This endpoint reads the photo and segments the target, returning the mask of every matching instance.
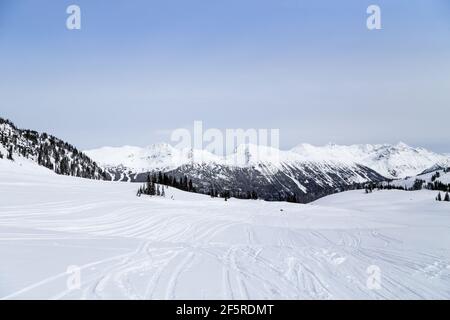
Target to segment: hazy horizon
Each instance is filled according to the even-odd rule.
[[[306,141],[301,141],[291,146],[285,147],[280,146],[280,150],[284,151],[288,151],[303,144],[307,144],[316,147],[324,147],[330,145],[346,146],[359,145],[369,144],[370,145],[390,145],[394,146],[396,145],[405,144],[410,147],[415,148],[423,148],[433,152],[438,153],[450,155],[450,152],[442,151],[438,151],[431,149],[418,145],[413,145],[409,143],[404,141],[390,142],[366,143],[354,144],[339,144],[331,141],[323,144],[316,144],[310,143]],[[169,140],[162,140],[153,142],[149,144],[144,145],[140,145],[129,143],[118,145],[101,145],[96,147],[84,149],[79,148],[76,144],[75,147],[83,151],[90,151],[103,148],[115,148],[130,147],[145,148],[153,145],[164,144],[168,144],[173,146],[177,143]],[[25,128],[19,125],[12,120],[2,117],[14,123],[14,125],[20,129],[24,129],[35,130],[34,128]],[[59,138],[65,140],[65,142],[71,143],[71,141],[67,141],[63,138],[52,132],[44,132]],[[0,118],[2,118],[1,114]],[[205,145],[207,144],[205,141]]]

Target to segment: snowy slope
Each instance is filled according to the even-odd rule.
[[[34,160],[27,158],[22,157],[18,155],[14,157],[14,162],[6,159],[0,159],[0,171],[3,175],[7,173],[10,180],[12,176],[16,176],[22,180],[24,176],[33,175],[46,177],[50,175],[56,175],[53,171],[45,167],[38,165]],[[6,154],[6,149],[0,145],[0,153]]]
[[[431,171],[421,174],[403,179],[395,180],[389,183],[394,186],[403,187],[407,189],[412,188],[417,179],[423,181],[423,187],[427,186],[427,184],[436,182],[440,182],[446,185],[450,185],[450,172],[446,170],[441,169],[439,170],[435,170]]]
[[[399,143],[395,145],[383,144],[369,145],[371,144],[345,146],[330,144],[322,147],[318,147],[307,144],[300,145],[292,150],[297,153],[311,159],[339,159],[340,161],[352,163],[355,162],[368,167],[389,178],[404,178],[408,176],[416,175],[436,164],[446,166],[450,166],[450,156],[437,154],[422,148],[414,148],[409,146],[404,143]]]
[[[21,164],[0,159],[0,298],[105,299],[109,298],[124,299],[270,299],[321,299],[450,298],[450,219],[448,203],[434,201],[434,192],[379,191],[369,194],[359,191],[346,192],[327,197],[308,205],[233,199],[229,201],[168,189],[166,198],[135,197],[137,185],[113,182],[89,180],[57,175],[30,162]],[[377,265],[381,271],[381,290],[372,290],[367,287],[367,267]],[[66,273],[67,267],[75,265],[81,269],[81,288],[70,290],[67,285],[71,275]]]
[[[144,148],[131,146],[117,147],[105,147],[98,149],[90,150],[86,150],[85,153],[94,159],[100,164],[105,167],[123,167],[134,172],[146,172],[154,170],[174,169],[184,165],[199,164],[217,165],[242,168],[256,165],[260,163],[270,163],[274,168],[279,168],[282,163],[304,162],[309,160],[296,153],[288,151],[282,151],[269,147],[250,144],[244,144],[237,147],[234,153],[224,156],[218,156],[205,150],[187,149],[177,149],[166,143],[159,143]]]
[[[205,151],[193,150],[186,150],[180,151],[167,144],[159,144],[150,146],[146,148],[132,147],[106,148],[84,151],[87,155],[106,167],[123,167],[133,172],[142,172],[154,170],[174,169],[183,165],[195,163],[200,164],[204,163],[231,166],[235,165],[243,167],[260,163],[269,164],[273,167],[278,168],[283,164],[292,164],[310,162],[331,162],[350,165],[359,164],[372,169],[388,178],[401,178],[416,175],[436,164],[446,166],[450,165],[450,156],[437,154],[422,148],[414,148],[402,143],[395,145],[384,144],[370,145],[359,145],[343,146],[332,144],[320,147],[307,144],[302,144],[289,151],[269,150],[265,147],[250,145],[239,146],[235,153],[223,158],[214,155]],[[195,158],[192,154],[201,153]]]
[[[18,128],[10,121],[0,117],[0,158],[9,156],[15,159],[22,158],[26,158],[54,171],[59,174],[94,179],[107,179],[109,178],[99,166],[84,154],[68,143],[51,135],[45,133],[41,133],[31,130]]]
[[[270,200],[285,200],[290,196],[295,195],[297,201],[305,203],[334,192],[348,188],[356,183],[373,182],[381,181],[386,179],[369,168],[350,162],[342,162],[337,159],[310,159],[291,151],[281,151],[273,148],[248,144],[239,146],[234,153],[223,157],[216,156],[206,151],[198,150],[178,150],[166,144],[142,148],[131,147],[115,148],[104,148],[86,153],[104,165],[116,181],[145,182],[149,171],[162,170],[178,178],[186,176],[191,180],[199,193],[209,194],[212,188],[220,192],[228,189],[234,197],[251,192],[256,192],[261,199]]]
[[[179,150],[167,144],[162,143],[152,145],[145,148],[131,146],[117,147],[105,147],[93,150],[89,150],[85,152],[88,156],[96,160],[98,163],[107,168],[112,167],[123,167],[136,173],[157,170],[169,170],[190,162],[192,157],[189,150]],[[206,159],[215,158],[212,154]],[[217,161],[221,160],[217,157]]]

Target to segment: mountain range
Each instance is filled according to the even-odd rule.
[[[161,171],[169,173],[179,178],[185,176],[190,177],[201,193],[209,193],[211,189],[232,190],[239,194],[254,191],[262,198],[268,200],[282,200],[293,194],[299,202],[309,202],[328,194],[341,191],[361,183],[403,178],[416,175],[434,166],[450,166],[450,156],[434,153],[422,148],[414,148],[402,143],[394,145],[385,144],[344,146],[331,144],[321,147],[306,144],[302,144],[288,151],[282,151],[267,147],[248,144],[240,145],[233,154],[221,157],[204,150],[178,149],[165,143],[155,144],[145,148],[128,146],[116,148],[108,147],[85,151],[85,153],[102,165],[111,176],[112,180],[139,182],[144,182],[149,172]]]
[[[134,182],[145,182],[149,174],[161,171],[178,179],[186,177],[190,179],[198,192],[207,194],[214,190],[220,192],[226,191],[237,197],[254,191],[260,198],[266,200],[286,200],[294,197],[295,201],[305,203],[329,194],[353,188],[357,184],[403,178],[417,175],[433,168],[447,168],[450,164],[450,155],[438,154],[422,148],[415,148],[402,143],[394,145],[385,144],[369,145],[371,144],[346,146],[331,144],[320,147],[307,144],[302,144],[290,150],[280,150],[265,146],[246,144],[238,146],[234,153],[224,156],[219,156],[204,150],[178,149],[166,143],[156,144],[144,148],[128,146],[120,147],[106,147],[82,152],[70,144],[51,135],[30,130],[19,129],[11,121],[0,118],[0,158],[13,158],[22,157],[30,159],[58,174],[94,179]]]
[[[310,144],[301,144],[288,151],[280,151],[276,150],[271,152],[270,148],[252,145],[240,145],[234,154],[224,157],[220,157],[203,150],[179,150],[166,143],[156,144],[144,148],[131,146],[117,147],[105,147],[84,152],[106,168],[120,168],[136,173],[158,170],[166,171],[185,165],[191,164],[195,158],[201,159],[200,163],[207,164],[233,165],[232,159],[246,159],[250,160],[238,161],[236,167],[246,167],[262,162],[294,163],[305,162],[335,162],[348,165],[358,164],[369,168],[390,179],[396,179],[416,175],[435,165],[446,166],[450,165],[450,155],[434,153],[423,148],[417,148],[411,147],[402,142],[394,145],[388,144],[364,144],[347,146],[343,145],[330,144],[323,146],[314,146]],[[251,161],[255,159],[260,161]]]

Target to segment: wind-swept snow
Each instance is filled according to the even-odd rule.
[[[0,297],[7,299],[30,298],[85,299],[270,299],[309,299],[450,298],[450,207],[448,203],[434,201],[435,192],[378,191],[368,195],[361,191],[346,192],[327,197],[308,205],[233,199],[229,201],[168,189],[165,198],[136,197],[137,184],[96,181],[56,175],[25,160],[12,161],[0,160]],[[367,287],[368,266],[377,265],[381,271],[381,290],[372,290]],[[71,275],[66,273],[68,266],[78,266],[81,271],[81,288],[71,290],[67,285]]]

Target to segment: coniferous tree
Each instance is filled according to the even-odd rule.
[[[416,191],[417,190],[421,190],[423,185],[424,182],[425,184],[425,181],[420,179],[416,179],[413,185],[412,189]]]
[[[436,199],[438,201],[442,201],[441,193],[439,191],[439,193]]]
[[[12,160],[14,160],[13,157],[13,146],[10,146],[8,152],[7,159],[14,161]]]
[[[449,202],[450,202],[450,196],[448,192],[446,192],[444,199],[444,201]]]
[[[222,196],[225,200],[226,202],[231,196],[231,194],[229,190],[226,190],[222,192]]]
[[[150,175],[147,176],[147,181],[145,190],[145,194],[150,195],[151,195],[151,189],[152,183]]]
[[[431,180],[433,182],[438,178],[440,177],[440,173],[438,172],[436,172],[436,173],[432,175]]]

